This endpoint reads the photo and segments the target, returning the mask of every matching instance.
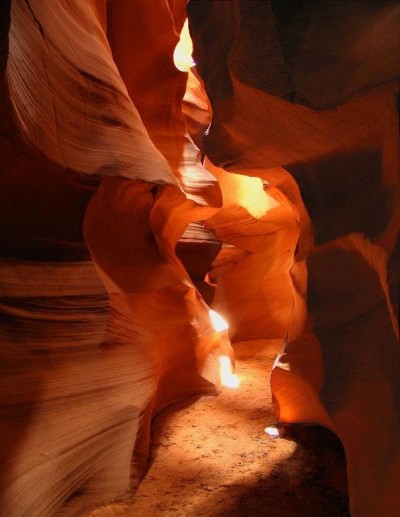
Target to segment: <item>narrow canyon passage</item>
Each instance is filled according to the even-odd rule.
[[[0,11],[0,517],[202,516],[207,517],[400,517],[400,397],[399,298],[400,186],[399,123],[400,0],[3,0]],[[240,387],[221,390],[220,363],[231,367],[235,355]],[[226,320],[225,327],[215,324],[212,310]],[[264,431],[269,426],[278,432],[275,438]]]
[[[332,434],[321,428],[296,426],[280,428],[281,438],[269,437],[264,431],[266,427],[275,424],[268,378],[280,345],[278,341],[260,340],[234,344],[236,356],[236,371],[241,381],[239,389],[224,388],[218,397],[203,397],[192,404],[167,410],[156,419],[153,427],[154,437],[151,465],[135,496],[100,507],[84,515],[89,517],[137,516],[141,517],[160,516],[259,516],[339,517],[348,516],[344,456],[339,443]]]

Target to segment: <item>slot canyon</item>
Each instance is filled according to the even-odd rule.
[[[0,517],[90,516],[247,517],[400,517],[400,465],[399,234],[400,225],[399,128],[400,1],[388,0],[2,0],[0,8]]]

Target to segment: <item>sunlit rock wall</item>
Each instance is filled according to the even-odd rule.
[[[399,168],[398,116],[399,8],[398,2],[338,1],[317,2],[241,1],[189,2],[188,11],[198,73],[202,76],[213,110],[213,120],[204,140],[204,152],[213,163],[232,174],[244,174],[270,182],[265,191],[279,190],[287,203],[287,220],[277,232],[286,238],[272,239],[277,228],[273,208],[265,217],[265,226],[250,239],[251,227],[241,229],[234,221],[222,238],[233,246],[215,261],[210,276],[218,279],[214,304],[222,314],[240,324],[236,334],[241,339],[262,334],[275,327],[277,319],[271,303],[278,299],[281,312],[285,301],[269,286],[285,285],[271,268],[272,260],[280,258],[279,274],[288,271],[291,279],[285,288],[289,313],[281,352],[271,376],[277,419],[282,422],[317,423],[331,428],[342,440],[346,453],[352,515],[398,515],[400,494],[399,433],[399,353],[397,311],[398,298]],[[249,299],[258,307],[256,326],[253,319],[256,309],[247,312],[249,292],[247,286],[259,274],[257,291],[253,290]]]
[[[174,250],[189,225],[212,215],[220,204],[221,195],[215,178],[208,174],[200,194],[194,182],[190,201],[180,188],[181,176],[196,177],[196,171],[201,169],[196,150],[186,137],[180,106],[186,76],[173,68],[172,53],[178,37],[173,23],[183,24],[184,4],[159,2],[149,9],[149,2],[57,1],[45,6],[42,1],[16,1],[2,7],[1,127],[0,206],[1,213],[0,312],[1,373],[0,378],[0,514],[8,516],[69,514],[95,503],[121,496],[138,483],[147,466],[151,418],[170,403],[199,393],[216,393],[219,387],[218,355],[232,355],[227,334],[213,330],[207,306]],[[148,88],[152,116],[146,119],[142,102],[135,108],[135,94]],[[169,62],[167,71],[156,62],[147,68],[147,55],[153,52]],[[125,34],[136,34],[143,43],[132,52],[131,41],[117,40]],[[183,251],[186,256],[194,244],[189,231]],[[196,272],[199,282],[215,253]],[[123,68],[133,68],[138,79],[134,85]],[[148,30],[162,23],[164,34]],[[212,250],[220,245],[214,237],[210,242]],[[169,86],[161,93],[165,74]],[[160,135],[151,131],[160,127]],[[182,142],[187,146],[183,157]]]
[[[217,355],[232,353],[227,335],[213,330],[205,300],[228,320],[230,339],[282,338],[282,350],[271,377],[278,421],[323,424],[338,434],[346,450],[352,514],[397,516],[399,491],[398,410],[399,355],[396,310],[398,287],[396,244],[399,227],[398,135],[396,109],[399,5],[391,1],[246,1],[122,0],[53,0],[51,7],[38,0],[3,1],[0,12],[0,184],[0,336],[2,369],[0,375],[0,513],[8,516],[72,514],[91,504],[120,496],[137,484],[147,464],[151,417],[166,405],[193,394],[218,391]],[[173,66],[173,53],[188,10],[196,69],[182,73]]]

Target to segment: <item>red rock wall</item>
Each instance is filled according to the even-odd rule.
[[[0,40],[0,147],[1,153],[0,188],[0,337],[3,368],[0,379],[1,444],[0,513],[7,515],[53,515],[60,507],[69,514],[86,505],[119,496],[128,489],[130,472],[136,485],[146,467],[151,417],[169,403],[195,393],[216,392],[218,354],[232,354],[228,338],[212,329],[205,300],[230,321],[230,339],[281,338],[284,346],[270,378],[278,421],[322,424],[333,430],[343,442],[347,457],[351,509],[353,515],[397,515],[399,472],[398,428],[399,356],[396,311],[398,281],[395,248],[399,230],[398,115],[396,111],[399,7],[396,2],[189,1],[187,8],[197,70],[188,74],[175,70],[172,57],[185,16],[185,1],[55,0],[50,8],[37,0],[14,0],[2,4]],[[209,119],[212,125],[201,138]]]
[[[189,2],[188,10],[197,69],[203,79],[213,110],[213,122],[204,140],[204,151],[212,162],[230,173],[250,175],[268,181],[272,193],[275,188],[285,195],[297,233],[291,245],[288,221],[283,224],[282,242],[274,247],[267,239],[257,251],[239,242],[214,267],[218,281],[215,302],[228,317],[240,322],[239,339],[254,335],[253,309],[247,315],[243,285],[251,282],[259,268],[244,266],[266,253],[280,257],[281,275],[286,267],[282,257],[286,249],[291,259],[286,294],[290,293],[290,324],[271,378],[277,416],[281,422],[317,423],[331,428],[341,438],[346,451],[352,515],[396,515],[399,507],[399,387],[399,356],[396,288],[388,286],[387,262],[396,263],[395,245],[399,230],[398,90],[397,77],[399,5],[394,2],[239,2]],[[260,293],[279,299],[268,283],[269,273],[267,265],[258,280],[259,291],[251,296],[259,308],[258,323],[264,318],[263,336],[278,323],[269,298],[261,303]],[[271,241],[273,216],[274,210],[265,215],[265,232]],[[249,232],[232,223],[236,234]],[[224,238],[233,243],[232,234]]]
[[[218,355],[232,353],[227,336],[213,330],[206,305],[174,251],[176,243],[191,222],[203,219],[216,211],[203,198],[219,203],[220,195],[215,179],[208,174],[200,204],[188,200],[177,186],[180,171],[191,176],[201,167],[185,134],[182,120],[175,124],[176,108],[159,95],[168,121],[156,143],[168,139],[174,152],[186,144],[186,160],[174,155],[174,170],[150,139],[151,123],[138,115],[120,59],[112,59],[119,45],[111,31],[120,7],[112,2],[54,2],[51,9],[36,1],[11,3],[11,25],[2,32],[7,62],[2,79],[1,176],[1,343],[2,365],[0,398],[1,404],[1,515],[53,515],[61,506],[67,512],[122,495],[139,481],[147,465],[151,417],[167,405],[197,393],[215,393],[219,386]],[[173,71],[169,89],[178,108],[186,75],[172,69],[172,50],[178,38],[174,26],[174,7],[160,2],[160,15],[169,19],[162,42],[145,43],[145,48],[163,49],[171,63],[167,76]],[[152,85],[154,105],[159,101],[155,82],[163,80],[154,66],[142,71],[139,65],[148,62],[142,48],[136,55],[137,69],[144,85]],[[127,27],[157,24],[153,11],[139,8]],[[190,234],[183,251],[192,249]],[[121,42],[126,61],[131,55]]]

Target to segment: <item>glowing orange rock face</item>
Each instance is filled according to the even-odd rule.
[[[0,514],[18,517],[23,514],[53,515],[61,506],[90,504],[122,495],[129,486],[130,467],[136,484],[146,468],[152,415],[173,401],[195,393],[215,393],[222,383],[239,383],[231,369],[233,354],[229,339],[280,338],[285,345],[271,378],[278,420],[324,424],[338,434],[346,449],[351,505],[353,514],[395,516],[398,481],[398,340],[396,316],[390,301],[386,266],[399,230],[398,152],[395,103],[395,22],[399,9],[393,2],[367,3],[357,2],[318,8],[296,2],[296,14],[286,2],[218,1],[187,4],[196,68],[188,73],[176,69],[173,56],[186,17],[184,0],[122,0],[54,1],[50,10],[38,0],[14,1],[2,5],[1,18],[0,153],[1,328],[1,435]],[[229,329],[213,328],[209,305],[229,322]]]
[[[205,302],[174,251],[179,239],[186,234],[179,253],[186,259],[208,232],[190,224],[209,218],[220,207],[221,197],[216,179],[201,166],[195,148],[187,136],[180,109],[186,76],[174,68],[172,54],[178,38],[174,23],[183,23],[182,6],[160,2],[157,19],[146,1],[125,12],[126,2],[91,2],[70,4],[56,3],[50,13],[38,2],[16,2],[11,5],[10,52],[7,64],[7,89],[3,81],[1,111],[5,113],[0,144],[5,156],[1,173],[2,246],[1,281],[2,305],[1,350],[4,355],[0,400],[2,409],[1,452],[2,465],[0,513],[11,515],[31,514],[52,515],[60,506],[85,506],[122,495],[140,479],[147,465],[151,417],[171,402],[197,393],[215,393],[219,386],[219,355],[232,355],[229,338],[213,329]],[[131,57],[132,11],[139,27],[161,24],[166,34],[146,30],[135,37],[148,37]],[[201,283],[210,263],[206,257],[201,266],[188,264],[195,281]],[[159,51],[170,60],[169,70],[157,65]],[[213,236],[209,245],[211,259],[221,245]],[[146,70],[140,69],[152,52],[156,61]],[[177,185],[185,185],[189,200]]]
[[[257,331],[278,330],[277,321],[286,322],[285,348],[273,369],[271,383],[279,421],[317,423],[331,428],[341,439],[346,450],[351,510],[354,515],[395,515],[398,510],[399,463],[398,418],[399,368],[398,324],[391,303],[396,304],[396,281],[389,287],[386,278],[387,259],[393,252],[400,225],[399,214],[398,136],[396,106],[397,70],[392,57],[384,59],[387,47],[398,57],[393,28],[399,17],[399,7],[390,2],[378,5],[349,3],[341,8],[332,2],[319,7],[305,3],[271,2],[216,2],[189,2],[188,10],[197,69],[204,81],[213,109],[213,122],[204,140],[204,151],[213,163],[231,173],[248,175],[268,181],[272,197],[278,200],[275,189],[285,196],[279,209],[272,209],[261,219],[266,228],[253,235],[251,225],[240,228],[231,210],[230,223],[214,229],[223,240],[236,246],[222,250],[209,275],[217,284],[215,302],[218,310],[229,320],[242,323],[237,331],[241,340]],[[374,28],[387,27],[380,43],[373,37]],[[270,321],[272,301],[277,300],[278,317]],[[280,215],[278,230],[275,212],[287,206],[287,216]],[[335,31],[345,31],[345,38],[332,36]],[[279,256],[276,272],[271,266]],[[209,221],[215,221],[225,206]],[[385,430],[379,438],[383,420]],[[251,315],[245,312],[250,303]]]

